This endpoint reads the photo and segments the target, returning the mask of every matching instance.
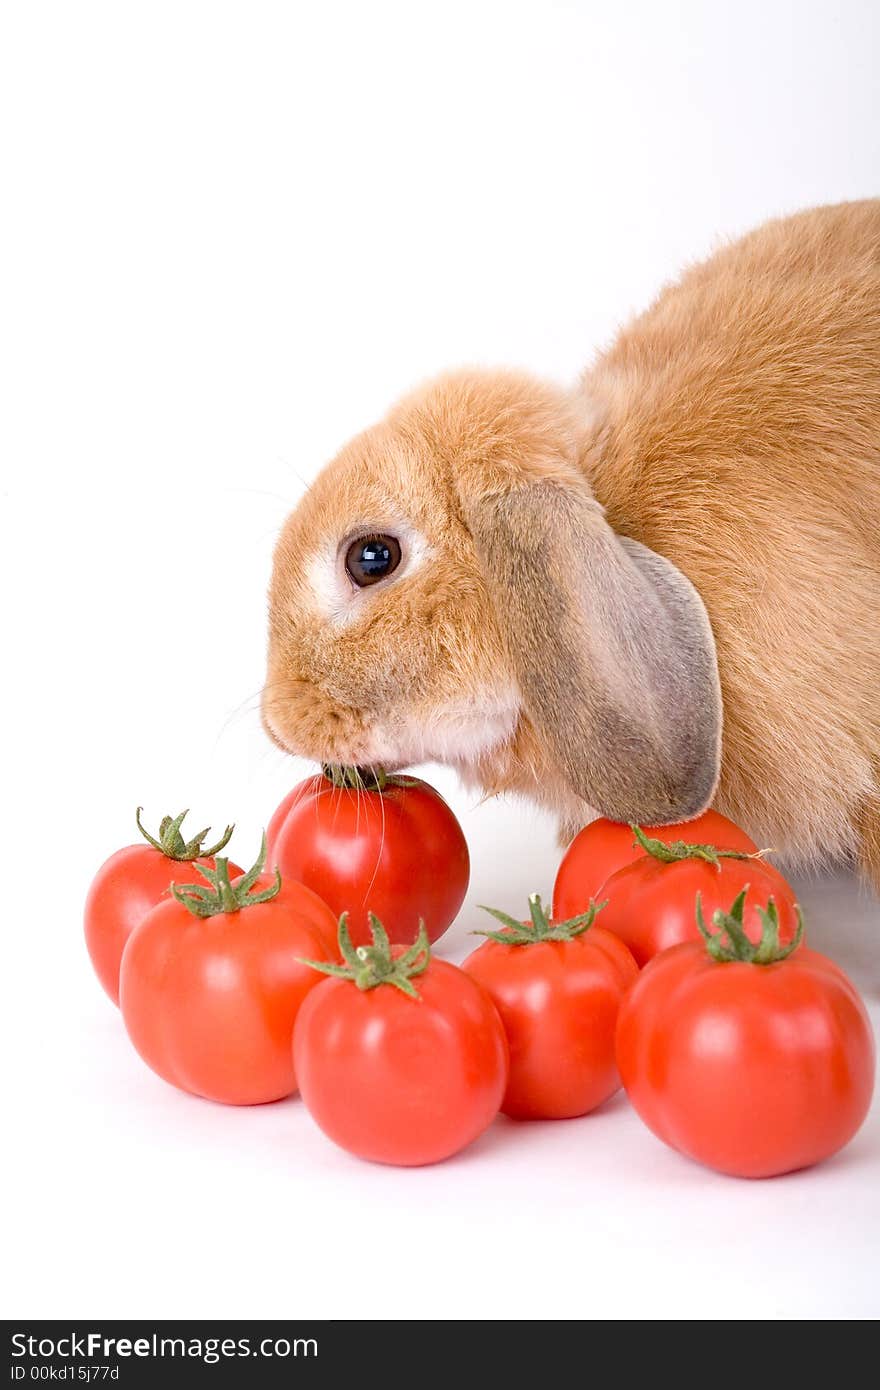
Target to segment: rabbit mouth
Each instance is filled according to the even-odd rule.
[[[261,717],[264,729],[272,741],[285,752],[320,762],[358,762],[352,755],[364,741],[368,729],[363,711],[340,705],[310,679],[286,678],[279,681],[269,681],[264,688],[261,705]]]

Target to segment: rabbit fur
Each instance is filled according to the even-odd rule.
[[[280,747],[322,761],[399,766],[430,760],[453,764],[469,786],[527,795],[555,813],[565,838],[598,813],[655,824],[689,819],[711,803],[796,866],[852,859],[880,886],[880,199],[817,209],[769,223],[687,271],[601,355],[572,391],[515,372],[456,371],[414,391],[345,448],[308,489],[278,538],[271,584],[268,672],[263,697],[263,724]],[[343,559],[353,538],[391,533],[402,547],[399,567],[384,581],[359,590],[346,573]]]

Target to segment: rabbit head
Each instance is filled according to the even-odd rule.
[[[719,771],[721,708],[714,644],[703,604],[685,577],[663,558],[612,531],[591,491],[583,464],[585,434],[572,397],[519,374],[470,372],[447,376],[406,398],[379,424],[353,440],[316,480],[283,528],[276,550],[271,588],[268,674],[263,697],[263,722],[279,746],[314,760],[395,767],[430,760],[452,763],[465,773],[490,766],[493,756],[527,745],[537,781],[546,773],[569,797],[616,819],[661,823],[695,816],[709,803]]]

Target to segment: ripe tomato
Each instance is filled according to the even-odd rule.
[[[90,887],[85,906],[84,925],[87,948],[100,983],[115,1004],[119,1004],[119,970],[123,950],[130,934],[148,912],[167,896],[170,883],[177,877],[190,875],[194,863],[213,868],[214,858],[227,844],[234,827],[228,826],[223,836],[208,850],[202,848],[207,829],[185,842],[180,830],[187,811],[174,818],[167,816],[162,819],[158,839],[144,829],[140,819],[142,807],[137,809],[136,823],[146,842],[125,847],[111,856],[98,871]],[[231,873],[240,874],[241,870],[231,864]]]
[[[347,912],[354,945],[370,943],[369,912],[393,924],[396,942],[413,943],[423,919],[430,941],[436,941],[452,923],[463,902],[469,879],[469,859],[466,841],[456,818],[442,797],[422,780],[406,777],[386,777],[383,772],[330,767],[299,785],[283,801],[269,823],[269,863],[277,864],[284,876],[294,878],[315,890],[338,915]]]
[[[300,958],[334,955],[335,917],[312,891],[294,881],[260,879],[265,859],[265,840],[258,861],[243,878],[230,882],[228,861],[218,857],[214,870],[202,869],[205,885],[173,886],[173,896],[152,910],[133,932],[124,951],[120,977],[120,1001],[123,1020],[135,1048],[154,1071],[179,1088],[225,1104],[255,1104],[277,1100],[297,1090],[291,1055],[292,1030],[301,1003],[320,978]]]
[[[838,1151],[858,1130],[868,1110],[874,1081],[874,1047],[869,1021],[854,985],[830,959],[803,946],[779,947],[774,913],[764,914],[771,927],[760,947],[749,942],[742,928],[742,894],[729,914],[715,913],[716,934],[707,933],[709,943],[685,943],[662,953],[646,967],[622,1006],[617,1033],[617,1057],[624,1086],[637,1112],[654,1133],[675,1149],[721,1172],[742,1177],[768,1177],[814,1164]]]
[[[504,925],[502,932],[484,933],[490,938],[465,960],[462,967],[485,987],[501,1016],[510,1049],[510,1075],[501,1110],[514,1118],[567,1118],[588,1113],[614,1093],[621,1086],[614,1053],[614,1035],[621,999],[639,971],[627,947],[614,935],[593,924],[596,909],[563,923],[549,922],[538,895],[530,897],[531,924],[522,924],[500,912],[492,912]]]
[[[570,844],[559,866],[553,892],[553,916],[562,920],[587,910],[591,900],[599,901],[604,895],[602,888],[611,875],[644,855],[645,850],[638,842],[630,825],[599,818],[583,828]],[[751,853],[758,848],[739,827],[718,812],[709,810],[690,822],[657,827],[645,827],[645,835],[667,844],[677,841],[695,842]]]
[[[410,948],[393,947],[377,918],[372,918],[373,944],[354,950],[343,917],[338,940],[345,965],[318,964],[318,968],[333,976],[310,993],[300,1011],[294,1032],[294,1066],[304,1104],[325,1134],[344,1149],[371,1161],[408,1166],[429,1164],[451,1156],[479,1136],[498,1112],[508,1077],[508,1050],[503,1027],[492,1001],[476,980],[452,964],[432,958],[424,926]]]
[[[785,945],[793,939],[798,929],[798,908],[792,888],[774,867],[762,860],[724,849],[715,854],[712,847],[678,843],[666,847],[646,838],[645,843],[654,845],[656,853],[648,853],[611,876],[603,886],[602,894],[608,901],[602,917],[602,927],[618,935],[628,946],[640,967],[659,952],[684,941],[700,941],[694,905],[698,892],[709,915],[727,906],[737,893],[748,888],[744,920],[745,933],[753,940],[760,939],[762,928],[759,905],[773,897],[779,914],[781,940]]]

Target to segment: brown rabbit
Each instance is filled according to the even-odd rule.
[[[566,835],[597,813],[655,824],[691,818],[711,802],[796,864],[856,856],[880,887],[880,200],[819,209],[768,224],[690,271],[630,326],[569,394],[514,372],[458,372],[415,391],[325,468],[286,524],[277,547],[271,590],[269,667],[263,703],[265,725],[281,747],[317,760],[393,765],[434,759],[455,765],[471,785],[528,794],[556,812]]]

